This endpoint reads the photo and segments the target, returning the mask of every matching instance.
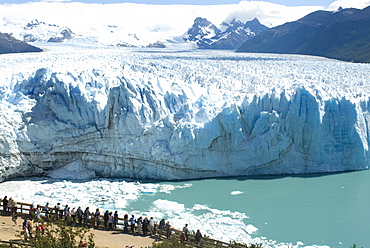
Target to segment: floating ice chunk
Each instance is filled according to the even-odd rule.
[[[257,231],[259,229],[257,228],[251,224],[249,224],[248,226],[247,224],[246,230],[248,234],[251,234]]]
[[[183,212],[185,209],[184,204],[179,204],[179,203],[167,200],[157,199],[159,200],[154,201],[153,204],[155,207],[165,212],[169,213],[173,213],[177,214]]]
[[[229,194],[233,195],[237,195],[242,194],[244,193],[241,191],[233,191]]]
[[[87,169],[82,163],[81,161],[75,161],[63,167],[54,170],[49,173],[48,176],[55,179],[88,179],[95,178],[96,176],[95,172]]]

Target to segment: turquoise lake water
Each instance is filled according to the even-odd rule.
[[[300,241],[307,245],[311,244],[320,245],[328,245],[332,247],[348,247],[354,243],[365,248],[370,246],[370,171],[360,171],[347,173],[305,177],[264,177],[259,179],[241,178],[219,179],[211,179],[191,181],[192,187],[177,190],[168,195],[156,194],[155,198],[166,198],[167,200],[185,204],[185,207],[190,207],[194,204],[205,204],[215,209],[237,211],[245,214],[249,217],[248,222],[252,224],[259,229],[251,236],[263,236],[281,242],[293,242]],[[152,201],[151,196],[144,196],[141,200],[131,206],[135,208],[145,208],[146,201]],[[238,195],[229,194],[234,191],[240,191]],[[172,184],[183,184],[183,182],[174,182]]]

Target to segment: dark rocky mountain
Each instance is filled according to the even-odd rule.
[[[68,28],[66,28],[62,30],[54,36],[50,38],[49,38],[47,42],[63,42],[65,41],[73,38],[73,32]]]
[[[16,39],[10,35],[5,33],[0,33],[0,54],[11,53],[15,53],[34,52],[40,52],[43,50],[42,49],[32,46],[28,44],[27,43]]]
[[[221,29],[217,28],[216,26],[206,19],[198,17],[196,18],[192,27],[188,30],[187,35],[186,41],[190,41],[195,42],[200,49],[236,49],[247,40],[264,31],[268,29],[267,27],[261,24],[256,18],[251,21],[244,23],[235,19],[229,23],[225,23],[225,22],[221,24]]]
[[[149,48],[166,48],[166,46],[163,42],[159,41],[157,41],[157,42],[149,44],[149,45],[146,46]]]
[[[346,9],[339,9],[335,12],[323,11],[316,11],[296,21],[287,23],[277,27],[268,30],[253,38],[246,41],[237,51],[238,52],[276,53],[313,55],[355,62],[370,62],[370,6],[362,10],[352,8]]]

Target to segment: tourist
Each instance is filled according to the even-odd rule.
[[[44,207],[44,208],[45,215],[48,219],[50,210],[49,207],[49,203],[48,201]]]
[[[132,235],[133,234],[135,233],[135,225],[136,221],[134,216],[133,214],[129,221],[130,223]]]
[[[119,218],[118,213],[116,210],[113,217],[114,217],[113,223],[113,227],[116,228],[117,228],[118,218]]]
[[[185,224],[184,228],[183,226],[184,240],[187,241],[188,241],[188,237],[189,233],[188,224]]]
[[[142,217],[141,216],[137,219],[136,223],[137,222],[138,231],[137,232],[140,236],[142,228]]]
[[[89,223],[90,212],[89,207],[86,207],[85,211],[84,212],[84,224],[86,225],[90,224]]]
[[[10,198],[7,205],[8,211],[10,211],[12,217],[12,221],[16,224],[17,216],[17,208],[16,203],[11,196]]]
[[[83,212],[81,208],[82,207],[78,207],[77,211],[75,212],[77,212],[77,216],[79,225],[83,224],[82,223]]]
[[[107,209],[106,212],[104,214],[104,227],[107,228],[108,228],[109,213],[109,212]]]
[[[40,205],[37,205],[35,210],[36,218],[37,216],[36,220],[42,219],[41,218],[41,209]]]
[[[198,246],[200,242],[202,237],[202,234],[201,234],[199,229],[198,229],[195,235],[195,239],[197,243]]]
[[[114,217],[112,212],[109,212],[109,213],[108,217],[109,215],[108,222],[108,228],[109,230],[113,230],[113,227]]]
[[[152,236],[154,236],[155,232],[155,222],[153,218],[154,217],[150,217],[149,222],[149,231]]]
[[[71,215],[72,223],[75,224],[76,222],[76,210],[74,206],[71,211]]]
[[[60,202],[59,204],[58,202],[54,209],[55,213],[56,220],[58,220],[60,215],[60,211],[62,211],[61,208]]]
[[[99,227],[100,225],[100,213],[101,215],[99,208],[97,208],[94,214],[94,217],[96,222],[96,226]]]
[[[145,217],[143,221],[143,234],[146,236],[148,234],[149,228],[149,221],[148,217]]]
[[[158,232],[159,238],[161,238],[163,233],[163,231],[165,227],[165,221],[163,218],[159,223]]]
[[[31,219],[27,221],[27,225],[28,231],[30,238],[33,238],[32,234],[33,228],[33,220]]]
[[[168,238],[170,238],[172,234],[172,228],[168,220],[165,226],[166,236]]]
[[[69,207],[67,206],[69,205],[65,205],[65,207],[62,212],[62,217],[63,215],[66,222],[67,220],[67,212]]]
[[[8,202],[7,205],[7,211],[10,211],[10,213],[15,206],[16,208],[16,203],[14,201],[12,197],[10,197]]]
[[[2,201],[3,210],[2,214],[5,215],[7,214],[7,210],[8,200],[6,195]]]
[[[125,214],[123,220],[123,231],[124,233],[128,233],[128,227],[129,223],[128,214]]]
[[[65,217],[67,225],[71,225],[72,224],[71,217],[71,211],[69,206],[65,212]]]
[[[25,241],[27,241],[27,240],[29,237],[30,236],[28,226],[27,219],[24,219],[22,226],[22,228],[24,236]]]
[[[29,209],[29,217],[31,220],[36,218],[36,210],[33,204],[32,204]]]

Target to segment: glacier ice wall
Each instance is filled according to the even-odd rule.
[[[64,172],[72,174],[84,173],[104,177],[117,177],[167,179],[179,179],[266,174],[295,174],[368,169],[369,160],[368,144],[369,140],[369,65],[348,63],[306,56],[240,54],[212,51],[174,52],[140,52],[135,50],[54,48],[38,56],[30,54],[2,56],[0,64],[0,181],[17,176],[40,175],[62,167],[75,168]],[[79,174],[76,178],[86,178]]]

